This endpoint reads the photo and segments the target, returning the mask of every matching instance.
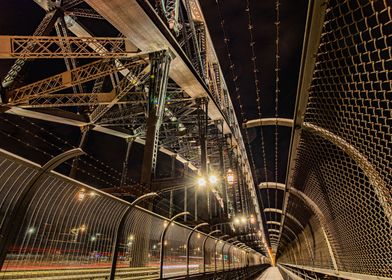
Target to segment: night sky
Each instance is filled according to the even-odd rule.
[[[280,88],[278,116],[285,118],[293,118],[302,48],[308,1],[302,0],[293,1],[287,0],[281,0],[280,13]],[[246,1],[230,0],[219,1],[225,24],[225,29],[230,40],[229,45],[233,61],[236,67],[239,80],[240,92],[247,120],[258,118],[256,97],[250,47],[249,43],[248,18],[246,11]],[[261,85],[262,117],[275,117],[275,40],[276,36],[275,29],[275,0],[252,0],[249,5],[253,20],[253,32],[255,36],[257,61]],[[221,25],[216,1],[206,0],[200,0],[210,33],[228,86],[231,94],[233,103],[236,108],[238,120],[242,121],[239,115],[239,109],[233,83],[231,78]],[[291,132],[290,128],[279,128],[278,177],[278,182],[284,182]],[[274,181],[275,167],[275,134],[275,127],[263,127],[268,173],[267,177],[268,181]],[[258,181],[266,181],[262,168],[260,130],[252,127],[249,131],[252,149],[258,171]]]
[[[281,63],[279,109],[279,117],[292,118],[294,107],[301,54],[307,7],[307,1],[303,0],[292,1],[288,0],[281,0],[281,18],[280,59]],[[240,91],[247,119],[258,118],[256,104],[256,98],[250,52],[247,14],[245,11],[246,1],[230,0],[220,1],[227,32],[230,39],[230,49],[239,79]],[[275,79],[274,67],[275,53],[275,0],[252,0],[250,4],[253,18],[257,60],[261,84],[262,112],[263,117],[274,117]],[[12,1],[0,0],[0,8],[2,16],[0,20],[0,35],[30,35],[44,16],[44,11],[31,0],[24,0]],[[216,1],[210,0],[200,0],[207,23],[209,31],[214,43],[232,98],[233,103],[238,112],[238,106],[231,78]],[[267,179],[262,169],[260,128],[249,129],[252,151],[258,171],[257,182],[268,180],[273,181],[275,170],[274,161],[274,127],[263,128],[267,158]],[[116,155],[124,154],[126,147],[125,143],[116,143],[114,152],[104,152],[108,148],[102,141],[101,135],[92,135],[89,139],[89,150],[102,151],[102,160],[114,163],[118,163],[115,169],[121,169],[121,161],[115,159]],[[278,179],[281,183],[285,181],[286,164],[291,132],[290,128],[279,128],[279,158]],[[26,82],[39,79],[66,70],[54,67],[47,67],[46,62],[34,61],[30,73],[26,77]],[[77,144],[78,138],[78,132],[73,128],[51,124],[47,127],[60,135],[72,135],[69,140],[73,144]],[[110,33],[111,28],[103,26],[98,30],[92,26],[96,23],[90,19],[83,22],[89,29],[94,31],[96,36],[117,36]],[[13,60],[0,60],[0,78],[3,79]],[[9,148],[27,154],[13,144],[9,145],[5,144]],[[237,114],[240,124],[242,121],[241,117]],[[35,157],[39,157],[37,150]]]

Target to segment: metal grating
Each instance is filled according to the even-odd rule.
[[[392,196],[392,104],[391,75],[392,61],[391,49],[392,41],[392,17],[390,1],[363,1],[359,0],[341,1],[333,0],[328,3],[313,75],[294,172],[293,187],[299,190],[314,202],[313,215],[301,235],[321,239],[312,245],[310,252],[306,253],[307,248],[297,240],[288,247],[280,246],[281,255],[280,260],[287,263],[302,263],[307,265],[369,275],[392,277],[392,218],[391,214]],[[298,211],[289,208],[288,213],[298,217]],[[291,195],[290,200],[298,199]],[[332,257],[336,259],[329,261],[325,261]]]

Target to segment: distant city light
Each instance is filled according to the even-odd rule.
[[[86,195],[85,189],[84,188],[80,190],[79,190],[77,194],[77,200],[79,201],[83,201],[85,199]]]

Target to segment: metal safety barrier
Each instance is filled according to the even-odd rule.
[[[299,85],[291,153],[291,162],[286,191],[286,203],[282,213],[284,224],[279,236],[278,262],[290,271],[310,271],[315,274],[328,275],[345,279],[392,279],[392,188],[392,102],[391,68],[392,64],[391,43],[392,33],[390,28],[392,21],[391,7],[389,1],[361,1],[357,0],[343,1],[317,1],[310,1]]]
[[[112,279],[114,270],[116,279],[155,279],[181,276],[203,273],[204,264],[207,272],[219,272],[255,266],[262,262],[262,255],[257,253],[238,248],[228,243],[156,214],[74,180],[10,153],[0,149],[0,224],[2,232],[13,212],[18,209],[21,198],[33,179],[36,188],[25,200],[26,207],[21,220],[12,222],[15,227],[15,236],[9,237],[12,242],[5,242],[4,235],[0,237],[6,249],[0,274],[0,279]],[[189,257],[187,262],[187,240],[189,236]],[[113,262],[114,251],[118,261]],[[71,157],[62,155],[63,161]],[[123,219],[122,230],[118,230]],[[215,242],[219,244],[214,251]]]

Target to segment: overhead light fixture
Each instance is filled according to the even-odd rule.
[[[206,186],[206,182],[207,183],[205,178],[204,177],[200,177],[197,179],[197,183],[199,187],[203,187]]]
[[[209,178],[209,182],[214,185],[215,184],[218,182],[218,179],[216,175],[210,175]]]

